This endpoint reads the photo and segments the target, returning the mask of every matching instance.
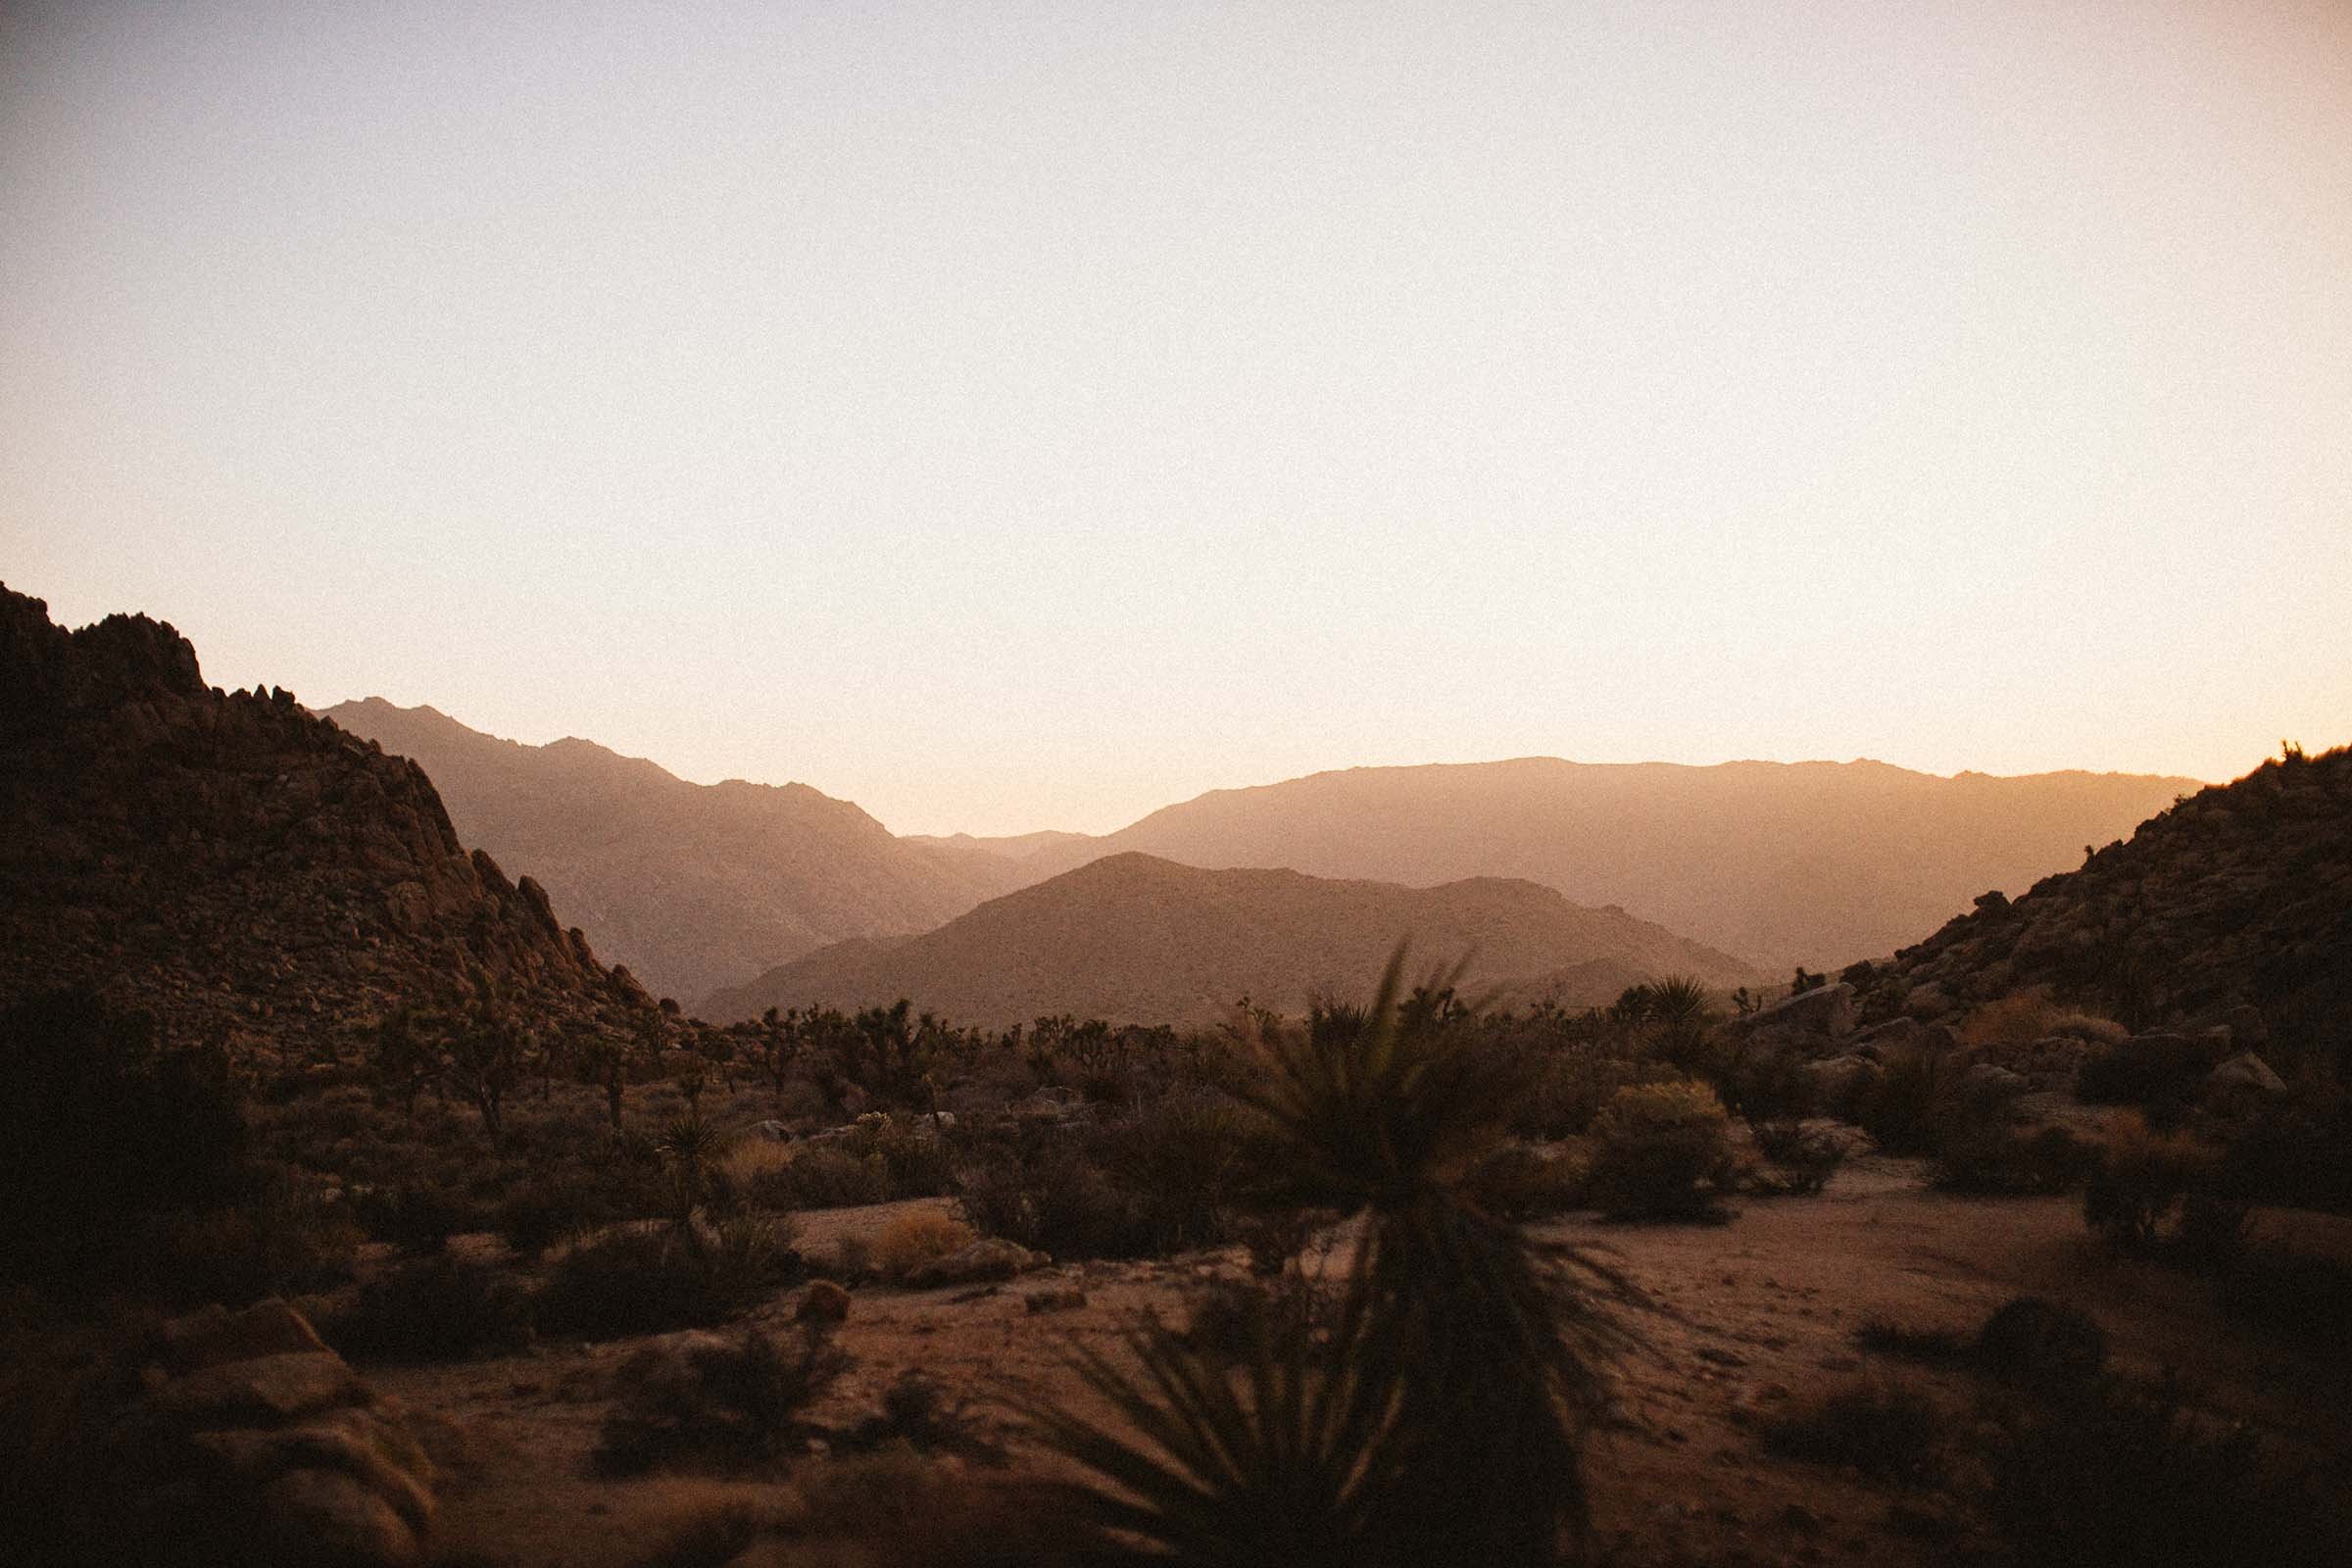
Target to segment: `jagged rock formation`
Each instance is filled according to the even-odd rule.
[[[1932,1017],[2034,985],[2104,1010],[2135,1028],[2183,1020],[2217,1021],[2235,1006],[2257,1006],[2273,1029],[2341,1041],[2352,1026],[2352,748],[2272,761],[2234,783],[2206,789],[2144,823],[2130,840],[2098,850],[2078,870],[2047,877],[2015,901],[1991,893],[1924,941],[1854,972],[1866,1017]]]
[[[1471,956],[1465,986],[1476,993],[1506,986],[1515,1001],[1544,990],[1570,1005],[1610,1002],[1630,984],[1670,972],[1691,973],[1712,986],[1754,984],[1761,977],[1738,959],[1615,909],[1585,908],[1535,883],[1484,877],[1422,890],[1375,882],[1324,880],[1283,870],[1202,870],[1141,855],[1118,855],[989,903],[921,938],[838,944],[709,1000],[697,1011],[714,1022],[754,1016],[768,1006],[885,1006],[902,997],[954,1021],[998,1027],[1063,1012],[1123,1022],[1198,1024],[1218,1021],[1245,994],[1257,1004],[1295,1013],[1319,990],[1349,1000],[1368,994],[1393,947],[1410,936],[1418,961],[1434,964]]]
[[[345,729],[417,761],[428,771],[462,838],[543,879],[556,903],[583,927],[598,952],[625,963],[656,993],[690,1000],[838,940],[927,931],[1015,884],[1004,859],[946,843],[901,841],[859,808],[801,784],[691,783],[658,766],[576,738],[534,747],[477,732],[428,707],[408,708],[369,698],[323,710]]]
[[[50,623],[45,603],[0,588],[0,1003],[61,985],[92,986],[114,1004],[151,1010],[172,1030],[270,1043],[318,1042],[401,1000],[432,1001],[482,968],[541,1019],[604,1019],[617,1029],[648,1002],[626,972],[604,969],[579,932],[559,925],[547,896],[528,876],[511,882],[486,854],[466,852],[422,770],[308,713],[283,690],[224,693],[204,684],[193,647],[171,627],[141,615],[116,615],[73,633]]]
[[[1152,813],[1110,836],[1053,842],[992,841],[1026,885],[1107,854],[1135,851],[1200,867],[1283,866],[1324,878],[1365,878],[1422,886],[1478,876],[1528,878],[1587,906],[1615,906],[1785,975],[1793,963],[1820,969],[1885,954],[1944,918],[1989,886],[2013,892],[2076,860],[2083,845],[2117,837],[2200,782],[2183,778],[2068,772],[2007,777],[1966,772],[1946,779],[1877,762],[1735,762],[1703,767],[1662,763],[1595,764],[1536,758],[1487,763],[1350,768],[1255,788],[1216,791]]]

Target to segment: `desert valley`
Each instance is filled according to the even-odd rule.
[[[1623,1563],[2321,1561],[2340,1529],[2352,1445],[2352,752],[2284,753],[2225,787],[2105,775],[1941,780],[1876,766],[1592,770],[1555,762],[1334,775],[1175,807],[1123,833],[1012,847],[905,839],[806,787],[696,786],[580,741],[528,749],[371,702],[315,714],[284,691],[212,689],[184,638],[137,614],[70,632],[13,591],[5,598],[5,925],[13,1322],[8,1380],[12,1558],[550,1565],[1269,1560],[1263,1531],[1309,1529],[1337,1560],[1515,1560],[1531,1528]],[[1769,839],[1814,875],[1725,879],[1734,930],[1785,933],[1770,967],[1644,918],[1696,901],[1668,870],[1598,907],[1560,891],[1583,846],[1647,834],[1686,846]],[[1446,1409],[1500,1371],[1538,1405],[1484,1415],[1571,1444],[1470,1504],[1419,1496],[1417,1478],[1491,1451]],[[1987,881],[1903,944],[1854,953],[1913,899]],[[1405,1324],[1373,1285],[1403,1256],[1440,1275]],[[1539,1291],[1560,1321],[1519,1329],[1479,1269]],[[1408,840],[1426,852],[1386,882],[1297,871],[1359,868]],[[1404,1352],[1447,1367],[1441,1391],[1383,1360]]]
[[[2347,1568],[2352,1536],[2352,8],[2346,0],[1350,0],[8,1],[0,21],[0,1568]]]

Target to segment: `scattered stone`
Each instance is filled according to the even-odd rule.
[[[837,1324],[846,1321],[851,1309],[852,1296],[843,1286],[833,1281],[820,1280],[814,1282],[808,1288],[794,1313],[793,1320],[797,1323],[816,1322]]]

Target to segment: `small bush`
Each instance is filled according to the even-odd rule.
[[[764,1206],[781,1209],[814,1209],[868,1205],[888,1201],[892,1194],[889,1165],[879,1153],[858,1154],[843,1147],[827,1145],[802,1145],[790,1160],[772,1169],[746,1197]]]
[[[288,1177],[269,1183],[258,1196],[231,1207],[162,1217],[151,1223],[138,1247],[146,1295],[175,1304],[221,1303],[238,1306],[266,1295],[297,1295],[330,1288],[350,1279],[362,1235],[342,1205],[328,1202],[309,1185]]]
[[[2076,1099],[2085,1103],[2178,1108],[2194,1102],[2202,1094],[2207,1076],[2226,1054],[2226,1049],[2202,1038],[2160,1035],[2136,1038],[2102,1050],[2085,1058],[2077,1074]]]
[[[1929,1365],[1950,1366],[1968,1363],[1976,1354],[1976,1337],[1964,1331],[1940,1328],[1922,1329],[1905,1326],[1882,1318],[1865,1322],[1854,1334],[1854,1343],[1864,1350]]]
[[[2028,1130],[1997,1123],[1963,1127],[1948,1134],[1936,1158],[1936,1184],[1955,1191],[2006,1195],[2045,1195],[2065,1192],[2082,1185],[2099,1162],[2099,1151],[2065,1128],[2053,1125]]]
[[[643,1226],[615,1229],[582,1241],[558,1258],[536,1300],[536,1317],[543,1333],[602,1339],[715,1325],[734,1318],[802,1275],[802,1262],[770,1221],[745,1219],[725,1222],[708,1234],[682,1232],[675,1227]]]
[[[1472,1168],[1464,1183],[1466,1194],[1488,1213],[1506,1219],[1520,1221],[1543,1219],[1587,1206],[1590,1201],[1590,1163],[1582,1154],[1513,1141],[1499,1146]]]
[[[531,1302],[518,1283],[487,1264],[445,1254],[404,1262],[363,1285],[355,1306],[320,1326],[321,1332],[338,1350],[356,1358],[421,1360],[455,1359],[480,1350],[507,1351],[524,1348],[531,1341]]]
[[[873,1265],[886,1280],[901,1281],[917,1266],[961,1250],[974,1240],[974,1231],[967,1225],[936,1209],[919,1209],[894,1217],[883,1231],[872,1252]]]
[[[1989,1317],[1977,1336],[1975,1349],[1980,1369],[1997,1380],[2032,1388],[2078,1383],[2096,1375],[2106,1363],[2109,1344],[2104,1330],[2082,1310],[2031,1296],[2007,1301]]]
[[[2085,1189],[2084,1209],[2086,1223],[2119,1250],[2146,1255],[2173,1244],[2179,1237],[2184,1205],[2192,1193],[2212,1193],[2220,1171],[2220,1154],[2186,1133],[2156,1133],[2141,1118],[2125,1118],[2111,1130],[2107,1146]]]
[[[659,1466],[699,1465],[728,1467],[774,1459],[795,1430],[795,1417],[845,1370],[849,1362],[820,1326],[811,1325],[790,1346],[755,1328],[733,1343],[698,1337],[684,1345],[655,1344],[635,1353],[614,1375],[621,1395],[602,1427],[596,1458],[608,1474],[635,1474]]]
[[[1727,1113],[1711,1088],[1687,1082],[1630,1087],[1616,1093],[1593,1125],[1597,1146],[1591,1177],[1593,1200],[1613,1219],[1684,1219],[1703,1217],[1713,1210],[1714,1191],[1728,1173],[1731,1161]]]
[[[1821,1192],[1845,1159],[1844,1147],[1825,1131],[1808,1129],[1794,1119],[1770,1119],[1752,1124],[1751,1129],[1759,1152],[1774,1168],[1774,1174],[1757,1184],[1756,1190],[1770,1194],[1811,1195]]]
[[[1861,1084],[1854,1101],[1854,1118],[1887,1153],[1909,1155],[1932,1153],[1941,1131],[1941,1114],[1951,1087],[1943,1055],[1924,1048],[1890,1052],[1881,1073]]]
[[[2216,1422],[2193,1409],[2177,1381],[2145,1386],[2104,1376],[2064,1387],[2043,1400],[2016,1401],[2003,1411],[1991,1458],[1993,1481],[1990,1514],[2024,1568],[2122,1568],[2160,1563],[2189,1568],[2268,1568],[2278,1564],[2344,1561],[2352,1544],[2308,1480],[2286,1468],[2244,1428]]]
[[[1836,1391],[1813,1405],[1771,1423],[1763,1432],[1766,1448],[1783,1456],[1818,1464],[1847,1466],[1876,1479],[1916,1485],[1932,1480],[1937,1467],[1947,1422],[1943,1411],[1923,1393],[1903,1385],[1871,1382]]]

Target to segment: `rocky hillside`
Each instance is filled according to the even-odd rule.
[[[2143,824],[2129,840],[2097,851],[2079,869],[2048,877],[2015,900],[1989,894],[1925,941],[1856,974],[1865,1016],[1931,1015],[2035,984],[2105,1009],[2133,1026],[2217,1016],[2238,1004],[2259,1006],[2273,1025],[2341,1040],[2352,1021],[2352,748],[2312,757],[2290,754],[2230,784],[2203,790]]]
[[[2115,839],[2200,783],[2182,778],[2068,772],[2003,778],[1970,772],[1946,778],[1877,763],[1586,764],[1542,758],[1479,764],[1354,768],[1250,789],[1217,791],[1156,812],[1109,836],[1040,846],[1016,865],[1037,881],[1102,855],[1132,850],[1201,867],[1283,866],[1323,877],[1367,878],[1424,886],[1474,876],[1526,877],[1586,905],[1614,905],[1786,975],[1795,962],[1820,969],[1885,954],[1948,917],[1989,887],[2013,893],[2080,859],[2083,846]]]
[[[768,1006],[887,1004],[901,997],[959,1022],[999,1026],[1065,1012],[1119,1021],[1200,1023],[1218,1020],[1241,998],[1295,1012],[1318,990],[1352,999],[1368,993],[1395,943],[1407,936],[1426,962],[1472,955],[1471,990],[1512,981],[1514,994],[1547,989],[1571,1005],[1606,1002],[1640,979],[1685,971],[1720,987],[1753,982],[1759,977],[1738,959],[1614,909],[1587,908],[1530,882],[1486,877],[1420,889],[1374,882],[1325,880],[1284,870],[1203,870],[1126,853],[989,903],[921,938],[838,944],[710,999],[697,1011],[714,1022],[753,1016]]]
[[[706,787],[579,738],[534,747],[478,732],[425,706],[408,709],[372,698],[324,710],[324,717],[424,766],[462,837],[512,864],[528,866],[601,954],[627,964],[655,993],[692,999],[841,939],[927,931],[1013,884],[993,858],[902,842],[858,807],[800,784],[771,786],[735,780]]]
[[[579,931],[561,927],[544,891],[528,877],[512,883],[488,855],[464,850],[432,786],[418,767],[306,712],[285,691],[222,692],[205,685],[193,648],[170,626],[139,615],[116,615],[73,633],[50,622],[44,602],[0,589],[0,1002],[59,985],[92,985],[116,1003],[152,1009],[174,1030],[289,1044],[321,1039],[400,999],[428,1000],[461,985],[470,967],[483,967],[539,1017],[621,1021],[647,1002],[625,971],[607,972]]]

